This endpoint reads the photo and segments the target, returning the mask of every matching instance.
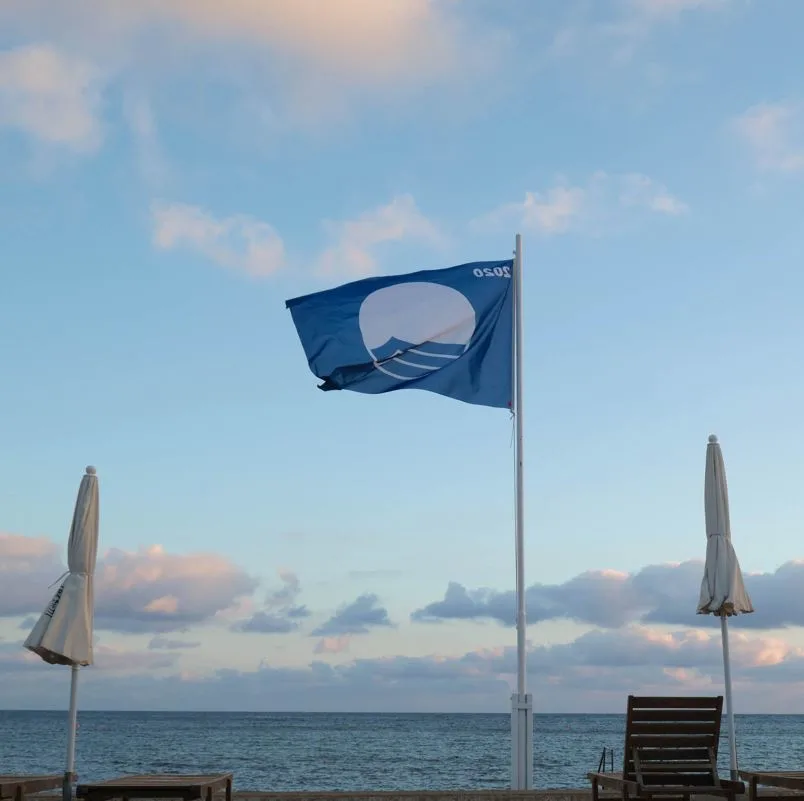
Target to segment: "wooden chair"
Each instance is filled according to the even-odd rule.
[[[588,777],[592,784],[592,800],[599,801],[599,788],[616,790],[623,799],[659,796],[663,799],[674,797],[689,801],[691,795],[723,796],[735,801],[735,795],[745,793],[743,782],[720,779],[717,772],[717,757],[723,697],[642,697],[628,696],[628,702],[622,774],[589,773]]]

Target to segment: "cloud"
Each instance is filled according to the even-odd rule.
[[[446,16],[442,4],[428,0],[406,0],[405,4],[392,0],[340,0],[334,3],[321,3],[316,0],[266,0],[256,3],[251,0],[231,0],[224,4],[211,0],[145,0],[137,4],[137,10],[126,9],[125,14],[140,23],[157,22],[178,26],[202,39],[230,41],[270,49],[306,70],[338,77],[342,80],[364,84],[383,84],[442,74],[455,64],[455,29]]]
[[[215,615],[233,605],[240,597],[250,595],[257,586],[257,581],[224,557],[214,554],[169,554],[160,546],[152,546],[132,553],[113,548],[102,557],[96,573],[97,606],[95,619],[98,627],[121,631],[164,632],[175,631],[211,620]]]
[[[156,636],[151,639],[148,645],[148,650],[175,650],[190,649],[200,647],[201,641],[190,641],[175,639],[170,639],[160,636]]]
[[[199,207],[177,203],[156,203],[153,207],[153,242],[156,247],[165,250],[184,248],[209,259],[220,266],[256,278],[271,276],[283,267],[285,258],[283,241],[270,225],[245,215],[217,218]]]
[[[161,147],[157,125],[152,105],[147,95],[141,92],[127,91],[123,101],[123,112],[137,150],[142,176],[149,186],[158,187],[164,184],[169,171]]]
[[[301,583],[299,577],[293,571],[281,569],[277,572],[283,586],[269,595],[266,601],[266,605],[271,608],[287,608],[293,606],[301,591]]]
[[[314,636],[330,637],[343,635],[366,634],[372,627],[389,627],[393,625],[389,618],[387,610],[379,604],[379,598],[374,594],[363,594],[354,601],[341,607],[332,617],[312,632]]]
[[[171,668],[175,666],[178,655],[173,653],[165,653],[155,654],[149,651],[138,651],[102,645],[98,645],[94,650],[95,654],[95,667],[101,670],[118,673],[133,673]]]
[[[593,174],[583,186],[574,186],[562,181],[544,191],[526,191],[524,200],[505,204],[473,222],[473,228],[500,230],[513,227],[547,236],[574,233],[597,235],[618,227],[638,212],[676,217],[689,211],[687,205],[668,191],[666,187],[645,175],[637,173],[614,175],[600,171]]]
[[[297,600],[301,592],[301,583],[298,577],[294,572],[287,570],[279,570],[279,575],[281,587],[267,596],[265,603],[265,608],[254,612],[250,618],[232,623],[231,630],[246,633],[283,634],[298,630],[301,621],[311,615],[306,606],[297,604]]]
[[[567,619],[581,623],[608,628],[618,628],[635,622],[708,626],[716,624],[713,618],[695,614],[703,572],[703,562],[688,561],[678,564],[650,565],[633,574],[609,570],[587,571],[561,584],[534,584],[526,590],[528,623]],[[739,628],[767,629],[791,626],[804,626],[804,561],[790,561],[771,573],[744,575],[745,583],[752,598],[761,599],[754,614],[740,616]],[[431,623],[449,620],[488,620],[511,626],[515,625],[515,597],[513,592],[488,589],[469,589],[456,582],[450,582],[443,598],[415,611],[411,616],[414,621]]]
[[[804,170],[804,115],[800,106],[790,103],[780,103],[757,104],[747,110],[734,121],[734,128],[738,135],[750,148],[759,168],[770,172],[795,173]]]
[[[89,152],[98,148],[102,139],[99,115],[101,89],[99,75],[91,65],[45,44],[34,44],[0,51],[0,125],[21,131],[40,142],[63,147],[76,152]]]
[[[461,5],[440,0],[339,0],[330,3],[317,0],[139,0],[132,2],[85,0],[55,6],[48,0],[6,0],[0,7],[0,21],[24,34],[49,35],[55,40],[69,42],[81,52],[93,54],[99,61],[122,62],[131,70],[147,58],[150,70],[158,75],[183,71],[198,73],[225,62],[224,79],[247,87],[251,96],[265,93],[282,104],[281,114],[298,122],[321,122],[366,99],[387,102],[389,98],[460,81],[466,82],[496,64],[500,38],[486,27],[470,26]]]
[[[297,624],[285,617],[260,610],[254,613],[249,619],[237,622],[232,625],[231,630],[246,633],[279,634],[289,633],[299,627]]]
[[[327,275],[336,274],[357,277],[372,275],[378,272],[377,253],[378,247],[392,242],[413,241],[440,246],[444,240],[437,227],[420,212],[412,196],[400,195],[393,198],[390,203],[365,212],[355,219],[339,222],[327,222],[326,226],[335,240],[334,244],[326,249],[320,257],[318,263],[319,272]]]
[[[160,546],[152,546],[134,552],[112,549],[99,557],[95,579],[96,601],[95,624],[97,629],[136,633],[162,633],[181,630],[189,626],[207,622],[245,596],[251,596],[258,582],[223,556],[212,554],[169,554]],[[0,534],[0,617],[17,617],[41,614],[55,590],[51,585],[64,573],[65,567],[58,554],[62,551],[49,539]]]
[[[330,654],[334,655],[348,652],[351,641],[351,635],[342,635],[340,636],[323,637],[316,645],[314,649],[314,654]]]
[[[571,7],[570,19],[555,34],[549,51],[551,55],[561,57],[592,57],[597,65],[607,61],[614,65],[626,65],[661,30],[681,23],[688,17],[705,12],[723,11],[734,5],[733,0],[620,0],[605,7],[610,13],[600,17],[598,4],[575,5]]]
[[[379,569],[355,570],[348,571],[348,579],[360,581],[386,579],[395,579],[403,576],[403,571],[398,569]]]
[[[32,614],[38,615],[42,612],[49,597],[47,588],[65,571],[56,544],[45,537],[28,537],[6,533],[0,533],[0,616],[14,617]]]
[[[653,212],[673,216],[684,214],[689,210],[687,205],[668,191],[665,187],[647,176],[637,173],[630,173],[619,177],[618,199],[620,204],[627,208],[643,208]]]
[[[120,708],[121,699],[133,709],[263,709],[277,711],[505,711],[516,669],[515,647],[480,648],[460,654],[434,654],[416,657],[396,655],[330,664],[317,659],[306,665],[278,668],[264,662],[255,670],[220,669],[207,675],[178,672],[164,673],[173,654],[146,654],[140,663],[134,652],[103,650],[104,666],[98,671],[89,671],[81,690],[84,708]],[[719,632],[685,629],[667,632],[643,626],[629,626],[622,629],[590,632],[569,643],[529,646],[529,683],[539,699],[540,711],[598,711],[623,713],[627,694],[685,695],[721,693],[722,659]],[[732,631],[732,672],[743,712],[783,709],[793,713],[803,709],[796,690],[804,685],[804,651],[780,640]],[[35,697],[40,708],[62,708],[64,701],[64,687],[40,679],[45,670],[62,677],[68,674],[27,655],[18,644],[0,644],[0,675],[14,672],[14,681],[0,682],[0,703],[5,708],[24,708]],[[337,645],[333,638],[319,652],[334,653]]]
[[[105,645],[95,645],[94,650],[95,661],[91,670],[99,670],[106,673],[129,674],[145,671],[169,669],[175,666],[177,659],[176,654],[157,654],[147,651],[117,648]],[[60,667],[47,664],[40,658],[23,647],[22,641],[11,643],[0,643],[0,676],[4,673],[31,674],[41,687],[41,673],[53,674],[56,670],[64,674],[69,672]]]
[[[631,13],[656,23],[676,20],[684,13],[694,11],[709,10],[726,7],[731,0],[628,0],[627,6]]]

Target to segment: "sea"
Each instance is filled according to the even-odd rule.
[[[233,771],[236,790],[294,791],[313,790],[346,791],[504,788],[510,785],[510,717],[505,714],[331,714],[160,712],[86,712],[79,712],[76,765],[79,781],[90,782],[123,774],[161,772],[197,773]],[[623,715],[547,714],[534,716],[534,785],[538,788],[587,787],[586,772],[597,769],[604,748],[613,750],[615,770],[620,768],[625,719]],[[0,773],[58,773],[63,770],[66,746],[66,714],[62,712],[0,711]],[[804,768],[804,715],[743,715],[736,718],[740,767],[761,770]],[[728,777],[728,749],[724,738],[719,749],[722,775]]]

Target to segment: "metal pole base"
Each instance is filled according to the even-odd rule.
[[[73,797],[73,783],[75,774],[68,772],[64,772],[62,793],[63,801],[72,801]]]
[[[512,702],[511,725],[512,756],[511,765],[511,789],[516,790],[530,790],[533,786],[533,714],[532,695],[514,693],[511,698]]]

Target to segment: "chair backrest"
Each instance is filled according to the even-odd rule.
[[[704,787],[718,784],[717,757],[723,697],[641,697],[629,696],[625,738],[623,775],[625,779],[638,782],[643,785]]]

